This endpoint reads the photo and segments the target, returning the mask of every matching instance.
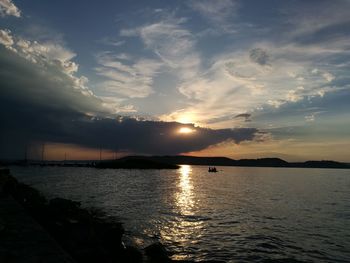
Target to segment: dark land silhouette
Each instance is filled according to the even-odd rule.
[[[346,163],[339,162],[326,160],[317,161],[295,162],[288,162],[282,159],[278,158],[243,159],[237,160],[232,159],[225,157],[206,157],[184,156],[180,155],[178,156],[129,156],[118,159],[119,160],[101,162],[100,166],[101,165],[107,168],[119,168],[118,165],[122,166],[125,164],[144,164],[147,165],[147,162],[151,162],[149,164],[162,166],[166,167],[166,165],[178,165],[182,164],[195,165],[222,166],[234,166],[257,167],[269,167],[314,168],[329,168],[348,169],[350,168],[350,164]],[[132,168],[138,168],[136,167],[131,167]]]
[[[184,164],[191,165],[220,166],[232,166],[255,167],[273,167],[296,168],[321,168],[344,169],[350,169],[350,163],[339,162],[330,160],[326,160],[298,162],[288,162],[279,158],[240,159],[240,160],[231,159],[227,157],[201,157],[180,155],[172,156],[128,156],[112,160],[77,160],[55,161],[20,160],[0,160],[0,165],[29,165],[52,166],[79,167],[105,168],[116,169],[178,169],[180,165]]]
[[[103,161],[98,163],[97,162],[95,167],[98,168],[105,168],[124,169],[177,169],[180,167],[176,164],[173,164],[164,162],[160,162],[158,161],[145,158],[123,158],[121,159],[110,161]]]

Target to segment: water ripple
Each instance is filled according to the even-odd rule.
[[[13,167],[13,173],[20,180],[36,187],[50,197],[58,196],[79,201],[85,206],[92,206],[102,209],[109,215],[123,221],[131,242],[141,247],[158,240],[164,243],[172,251],[174,259],[209,260],[221,260],[234,263],[243,262],[350,262],[350,192],[348,188],[350,184],[350,171],[346,170],[222,167],[217,175],[207,173],[207,167],[182,166],[178,171],[104,170],[77,168],[32,167],[27,168]]]

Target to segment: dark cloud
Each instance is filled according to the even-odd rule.
[[[250,49],[249,55],[251,60],[256,63],[263,66],[265,65],[269,65],[270,58],[266,51],[260,48],[255,48],[251,50]]]
[[[236,118],[240,118],[244,119],[245,122],[250,122],[251,120],[251,114],[247,113],[242,113],[244,114],[239,114],[234,117]]]
[[[243,129],[225,129],[215,130],[200,128],[188,125],[196,130],[193,135],[181,135],[177,131],[185,125],[174,122],[140,121],[134,119],[125,117],[113,118],[92,118],[82,114],[68,110],[53,110],[48,108],[22,103],[11,101],[4,103],[1,97],[1,108],[5,107],[10,110],[9,114],[2,116],[0,120],[1,138],[7,138],[2,143],[7,144],[7,149],[16,146],[22,154],[25,144],[31,141],[45,141],[76,144],[88,147],[97,148],[115,149],[116,148],[127,151],[149,154],[174,154],[204,149],[210,145],[216,144],[224,141],[231,140],[237,143],[246,140],[253,140],[258,130],[249,128]]]
[[[253,140],[258,131],[254,128],[224,129],[215,130],[196,127],[188,125],[197,131],[190,135],[179,134],[177,130],[185,125],[175,122],[141,121],[133,118],[109,115],[103,112],[102,100],[92,95],[86,94],[75,85],[75,79],[59,70],[58,66],[39,65],[29,61],[4,48],[0,47],[0,136],[0,158],[6,158],[10,157],[15,158],[23,157],[25,145],[30,142],[39,141],[75,144],[93,148],[118,149],[136,153],[151,154],[175,154],[203,149],[211,145],[230,140],[236,143],[246,140]]]
[[[51,63],[44,61],[38,61],[34,63],[1,46],[0,47],[0,73],[1,83],[0,96],[3,98],[9,98],[16,99],[16,101],[31,102],[36,105],[41,105],[53,109],[70,109],[74,111],[83,112],[87,113],[91,111],[101,113],[106,113],[107,109],[103,105],[103,101],[91,93],[84,85],[84,78],[76,78],[66,72],[56,60]]]
[[[73,123],[69,129],[73,133],[71,138],[75,138],[74,141],[80,144],[96,147],[102,144],[105,148],[112,148],[117,147],[134,152],[145,153],[170,154],[175,154],[185,152],[201,150],[211,145],[219,143],[227,140],[231,140],[237,143],[246,140],[253,140],[257,129],[225,129],[215,130],[191,127],[197,131],[190,135],[182,135],[178,133],[179,129],[185,125],[173,122],[139,121],[129,118],[122,118],[119,122],[113,119],[89,120],[85,118]],[[83,135],[78,131],[86,131]]]

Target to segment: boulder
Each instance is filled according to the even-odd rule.
[[[6,196],[13,193],[18,183],[9,173],[9,171],[8,169],[0,168],[0,196]]]
[[[164,263],[171,262],[171,260],[169,256],[169,252],[166,249],[164,245],[159,242],[155,243],[154,243],[148,246],[144,249],[146,255],[148,259],[148,262],[153,263]]]

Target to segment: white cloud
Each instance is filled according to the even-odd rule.
[[[325,55],[322,50],[311,54],[306,50],[292,46],[278,46],[261,42],[261,48],[254,47],[230,53],[225,53],[215,58],[209,70],[179,85],[179,91],[189,99],[189,106],[180,112],[176,111],[161,117],[168,120],[177,120],[188,114],[192,115],[197,122],[203,125],[208,124],[215,125],[214,119],[227,125],[235,124],[231,116],[242,112],[252,112],[263,108],[267,105],[277,108],[287,103],[295,103],[305,98],[310,98],[323,95],[328,92],[336,91],[337,88],[329,87],[328,83],[334,79],[333,75],[320,66],[316,71],[312,61]],[[255,52],[252,59],[252,49],[259,52]]]
[[[11,48],[14,43],[13,39],[11,35],[11,32],[8,30],[0,30],[0,44],[4,45],[7,48]]]
[[[137,112],[137,111],[134,105],[128,104],[126,103],[125,105],[125,99],[119,97],[113,96],[100,96],[101,99],[103,99],[103,103],[104,107],[114,109],[114,110],[117,109],[118,114],[133,114]]]
[[[101,38],[103,39],[96,41],[99,43],[106,45],[114,46],[115,47],[119,47],[125,44],[125,42],[126,41],[117,39],[106,37],[105,38]]]
[[[28,97],[28,99],[40,100],[44,104],[66,108],[73,108],[78,111],[91,114],[113,114],[121,111],[132,110],[132,108],[124,105],[119,101],[104,100],[104,98],[96,96],[87,85],[88,79],[84,76],[75,76],[78,69],[78,64],[71,60],[75,57],[75,53],[58,43],[52,41],[48,42],[40,43],[36,41],[31,41],[17,36],[13,36],[9,30],[0,30],[0,44],[2,44],[14,54],[25,60],[26,62],[14,59],[11,65],[17,70],[24,68],[14,63],[21,63],[25,65],[31,73],[32,79],[19,78],[16,82],[24,81],[27,83],[14,87],[22,89],[17,93]]]
[[[328,82],[332,82],[335,78],[336,77],[332,74],[328,72],[324,72],[322,75],[327,81]]]
[[[305,119],[307,122],[311,122],[315,121],[315,115],[313,114],[309,114],[311,115],[307,115],[306,114]]]
[[[168,72],[176,76],[179,81],[185,81],[194,77],[199,73],[200,58],[195,49],[196,43],[192,34],[181,25],[184,19],[171,19],[131,29],[124,29],[120,31],[120,35],[126,37],[139,37],[147,49],[153,52],[159,58],[153,59],[140,58],[138,59],[126,54],[101,53],[97,58],[100,66],[96,68],[97,74],[106,78],[100,86],[104,91],[110,94],[116,94],[131,98],[143,98],[148,96],[154,92],[153,86],[155,78],[158,76],[160,69],[163,72]]]
[[[36,42],[38,41],[31,41],[20,38],[17,43],[17,46],[20,47],[22,52],[26,54],[32,55],[34,57],[44,57],[48,60],[51,61],[58,60],[62,62],[66,62],[72,59],[77,55],[59,44],[51,42],[41,43]]]
[[[125,37],[139,37],[147,49],[155,53],[162,64],[162,71],[170,73],[177,78],[176,89],[186,98],[181,104],[180,108],[159,117],[164,120],[191,120],[204,125],[215,125],[221,122],[222,127],[234,124],[232,117],[242,112],[262,111],[267,108],[273,107],[277,108],[289,103],[296,103],[302,100],[324,95],[342,88],[333,85],[338,78],[338,74],[330,61],[346,52],[347,42],[338,38],[326,43],[304,44],[300,41],[258,42],[246,44],[239,49],[232,47],[231,51],[225,50],[214,58],[210,52],[201,54],[198,48],[198,35],[192,33],[187,27],[184,19],[172,17],[159,22],[133,28],[121,30],[120,34]],[[189,5],[212,23],[211,29],[218,31],[233,28],[233,21],[235,13],[239,7],[236,1],[191,1]],[[344,22],[346,18],[342,15],[341,20],[332,19],[321,27]],[[318,29],[316,25],[307,32],[313,32]],[[303,33],[297,28],[293,28],[294,32]],[[283,35],[284,40],[292,39]],[[295,25],[303,27],[300,23]],[[121,76],[117,78],[122,81]]]
[[[288,102],[296,102],[302,99],[303,99],[303,94],[301,92],[297,92],[300,90],[296,89],[294,90],[289,90],[286,95],[286,98]]]
[[[147,47],[156,53],[165,64],[171,68],[180,70],[184,78],[192,77],[191,73],[199,66],[200,60],[199,56],[195,50],[196,42],[192,34],[178,23],[160,22],[140,28],[140,36]]]
[[[120,30],[120,36],[125,37],[133,37],[138,36],[139,32],[139,29],[138,28],[135,28],[131,29],[124,29]]]
[[[195,35],[185,27],[185,23],[180,19],[171,18],[160,22],[121,31],[121,35],[129,37],[140,37],[146,48],[158,56],[162,64],[162,70],[177,76],[177,90],[186,97],[187,106],[164,115],[159,117],[164,120],[181,120],[190,119],[202,125],[216,125],[215,122],[225,122],[225,126],[234,123],[231,117],[242,112],[251,112],[264,109],[268,106],[278,108],[287,103],[295,103],[304,99],[323,95],[337,89],[328,85],[336,78],[332,68],[321,62],[343,53],[345,47],[337,45],[302,45],[295,42],[284,43],[262,42],[253,44],[232,52],[226,51],[215,57],[206,58],[198,52],[197,39]],[[224,24],[230,16],[228,10],[235,11],[238,7],[235,1],[193,1],[190,6],[214,22]],[[128,76],[122,75],[118,72],[116,79],[122,82],[127,80]],[[126,64],[120,62],[115,67],[121,72]],[[148,80],[149,88],[154,84]],[[117,88],[121,85],[116,83]]]
[[[158,73],[161,66],[161,62],[150,59],[140,59],[135,62],[128,61],[128,56],[121,56],[120,54],[114,55],[108,52],[106,53],[102,53],[97,56],[97,60],[100,66],[95,69],[97,74],[106,78],[100,85],[101,90],[111,96],[119,95],[130,98],[141,98],[146,97],[153,93],[152,85],[155,77]]]
[[[55,64],[59,66],[65,72],[70,74],[78,71],[78,66],[75,62],[71,61],[76,55],[76,54],[68,49],[57,43],[52,42],[40,43],[36,41],[31,41],[18,37],[16,43],[16,50],[22,54],[25,58],[30,60],[36,63],[41,63],[45,60],[45,63]]]
[[[10,16],[21,17],[21,12],[11,0],[0,0],[0,16]]]
[[[283,104],[285,103],[285,100],[269,100],[268,99],[267,104],[273,106],[274,108],[278,108]]]
[[[196,43],[195,36],[181,24],[186,20],[181,18],[176,19],[172,17],[166,20],[132,29],[121,30],[120,34],[124,36],[139,36],[146,47],[159,57],[164,66],[168,68],[168,70],[176,74],[182,80],[189,79],[197,75],[201,61],[200,56],[196,50]]]
[[[230,18],[234,17],[237,11],[238,5],[237,1],[231,0],[222,0],[218,1],[214,0],[194,0],[189,2],[191,8],[196,11],[200,13],[200,14],[217,28],[226,33],[235,32],[233,27],[229,20]]]
[[[116,56],[116,58],[122,60],[127,60],[125,61],[130,60],[132,59],[132,56],[128,54],[124,53],[119,53],[121,54],[116,54],[115,58]]]

